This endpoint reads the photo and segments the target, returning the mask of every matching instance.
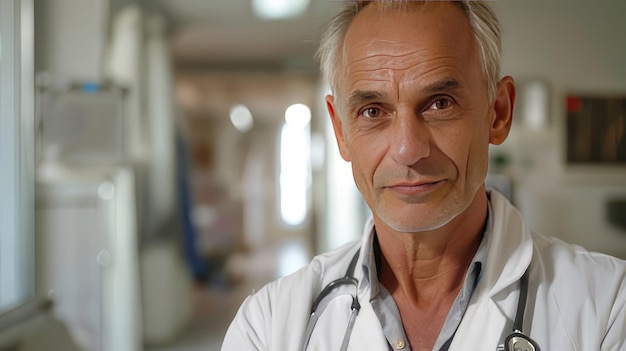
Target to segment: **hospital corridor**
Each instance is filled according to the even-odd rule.
[[[0,351],[219,351],[227,329],[243,301],[269,282],[296,272],[316,256],[361,239],[370,211],[354,181],[351,165],[340,156],[325,98],[331,91],[319,68],[318,46],[330,20],[348,0],[0,0],[0,327]],[[513,126],[505,143],[490,146],[486,186],[498,190],[519,209],[532,230],[626,260],[626,38],[626,2],[575,0],[491,0],[502,28],[501,72],[515,78],[516,98]]]

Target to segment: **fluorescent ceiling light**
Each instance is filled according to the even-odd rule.
[[[297,16],[304,12],[307,8],[310,0],[252,0],[252,5],[255,15],[260,18],[272,20],[275,19],[283,19]]]

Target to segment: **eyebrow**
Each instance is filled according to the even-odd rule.
[[[348,106],[352,109],[356,108],[364,103],[374,100],[383,99],[385,95],[377,91],[371,91],[355,90],[350,96],[348,100]]]
[[[452,79],[445,79],[426,86],[423,90],[430,93],[435,93],[448,90],[453,90],[458,88],[461,86],[459,82],[455,79],[451,78]]]

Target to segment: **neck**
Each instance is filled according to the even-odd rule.
[[[414,306],[430,306],[435,307],[434,301],[441,300],[442,294],[456,295],[462,286],[468,268],[481,242],[487,215],[487,200],[485,191],[479,191],[469,208],[443,227],[428,232],[410,233],[398,233],[375,220],[381,255],[379,278],[381,282],[393,295],[401,294]]]

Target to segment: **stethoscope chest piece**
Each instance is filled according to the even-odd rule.
[[[505,351],[540,351],[540,349],[536,342],[525,335],[519,332],[513,332],[506,338],[505,343]]]

